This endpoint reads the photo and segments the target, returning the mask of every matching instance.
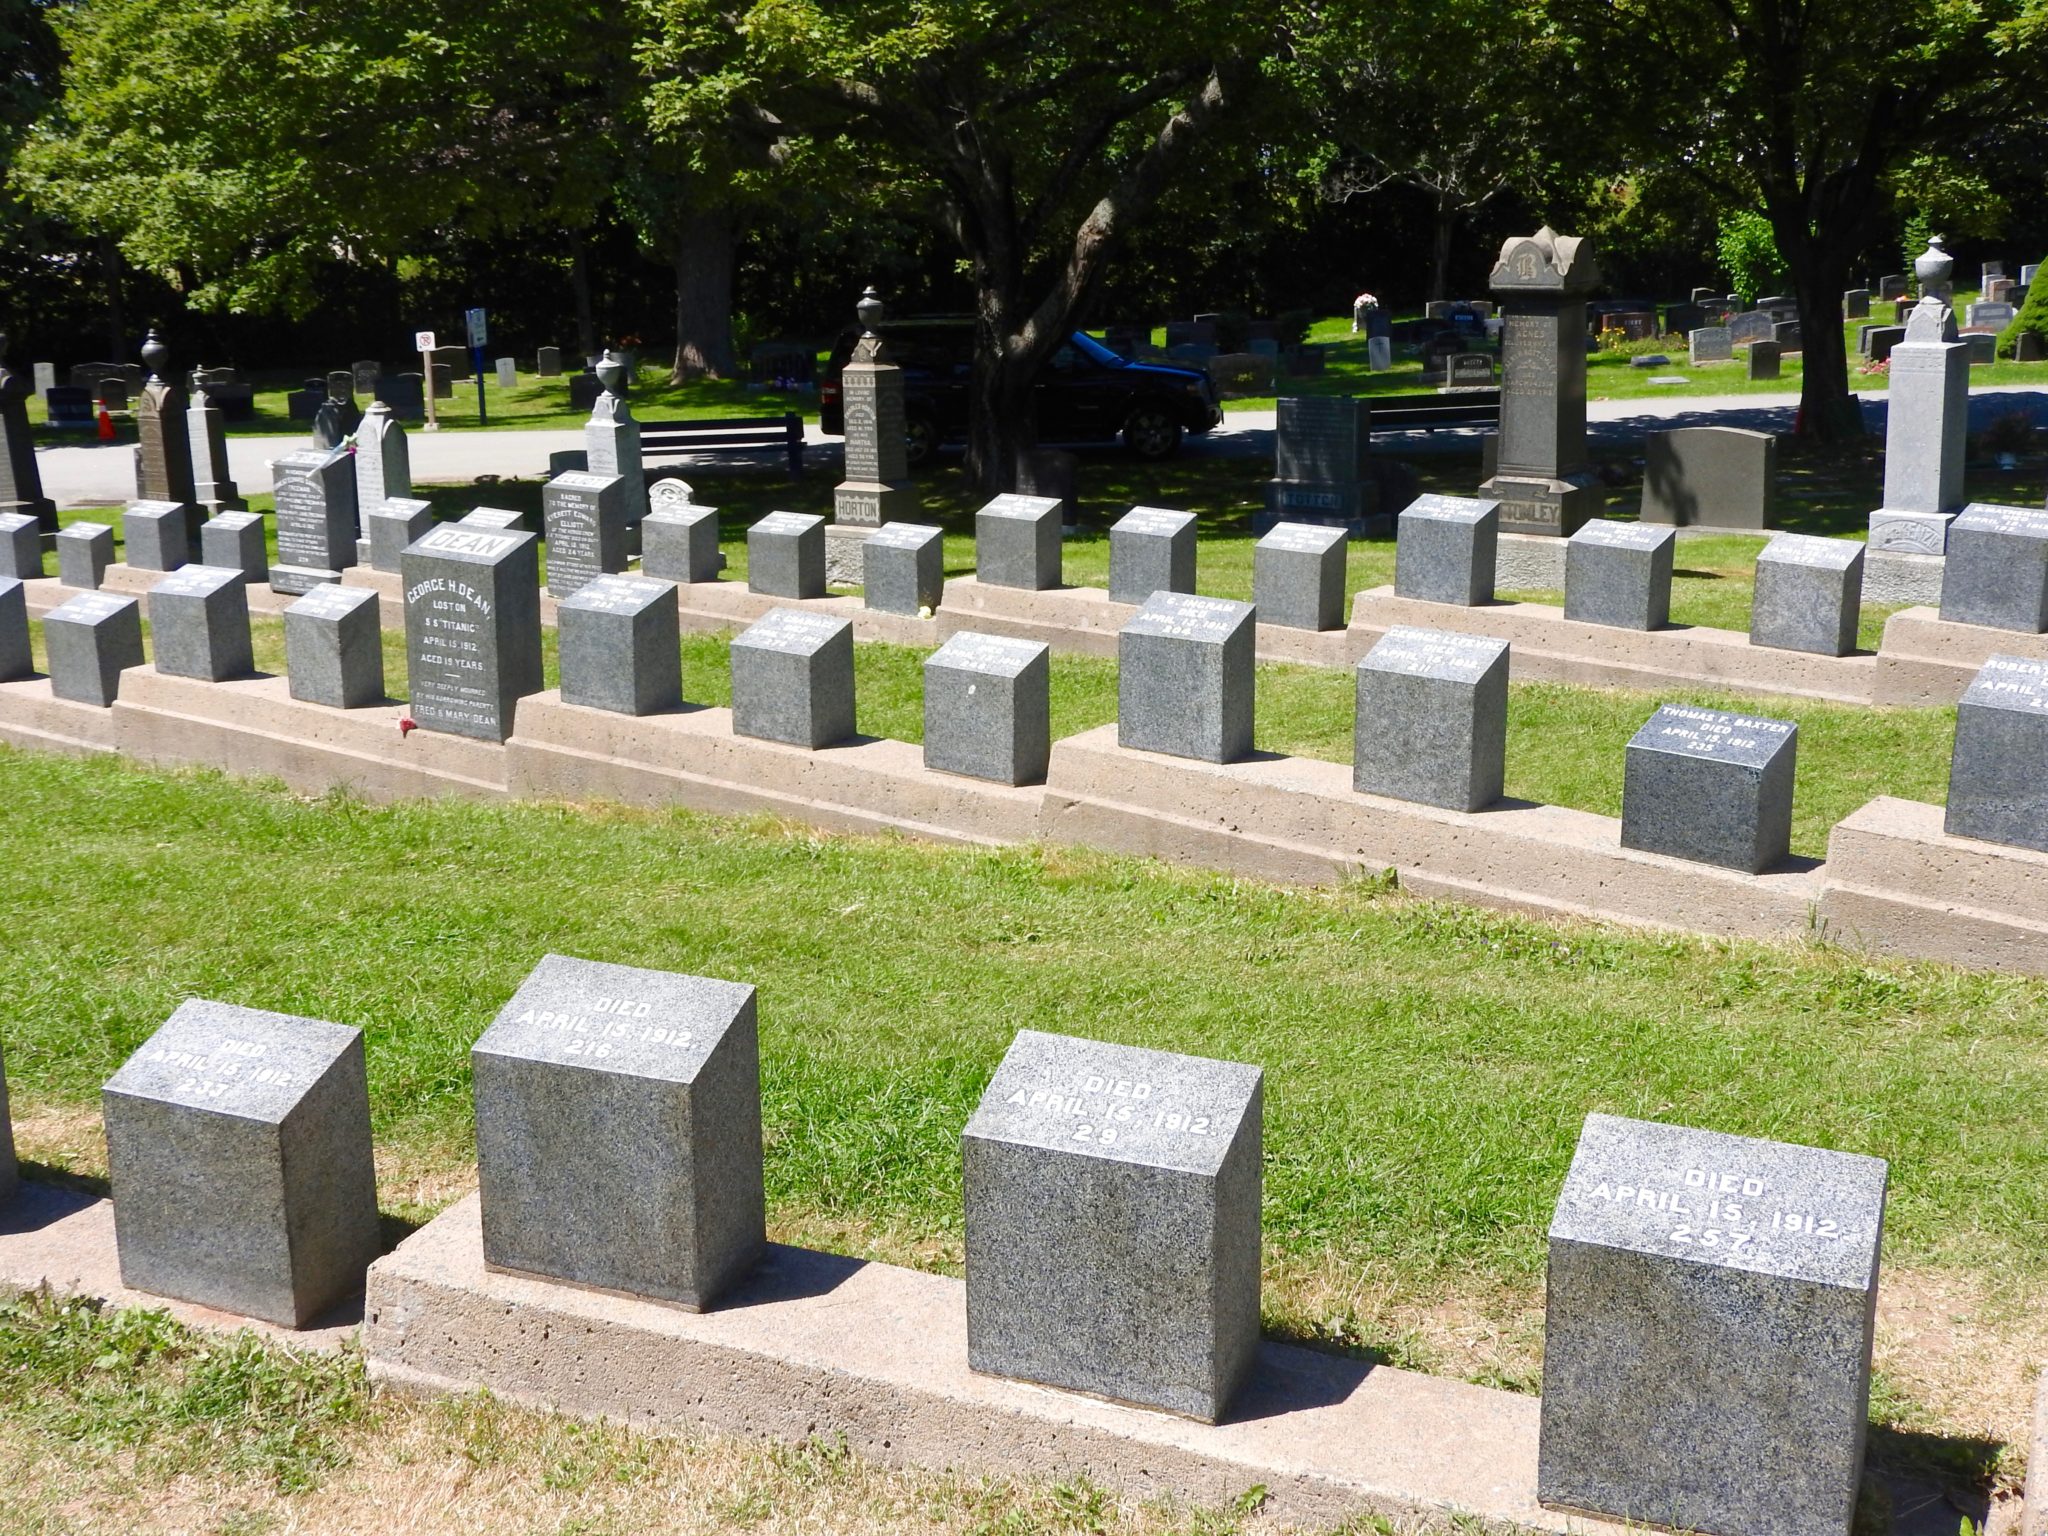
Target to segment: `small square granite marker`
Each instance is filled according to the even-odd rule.
[[[357,708],[382,702],[385,693],[379,594],[373,588],[323,584],[300,597],[284,611],[284,624],[288,686],[291,698],[341,709]]]
[[[865,607],[873,610],[911,615],[938,609],[943,591],[943,533],[939,527],[892,521],[878,528],[863,541],[861,553]]]
[[[1354,782],[1356,791],[1462,811],[1478,811],[1500,799],[1503,791],[1510,647],[1508,641],[1395,625],[1357,665]]]
[[[1432,495],[1419,497],[1398,516],[1395,589],[1399,597],[1464,606],[1478,606],[1493,601],[1498,542],[1499,504],[1493,500]]]
[[[644,576],[680,583],[716,582],[723,567],[717,508],[691,504],[655,506],[640,523],[641,569]]]
[[[393,573],[400,572],[403,551],[434,526],[431,504],[425,500],[392,497],[370,510],[366,518],[370,563],[373,569]]]
[[[1254,547],[1254,605],[1259,623],[1313,631],[1337,630],[1344,627],[1343,603],[1346,565],[1346,528],[1279,521]]]
[[[1626,748],[1621,846],[1725,867],[1755,874],[1784,858],[1789,851],[1797,739],[1796,724],[1680,704],[1664,704],[1634,736]]]
[[[1012,785],[1044,782],[1049,760],[1049,647],[1040,642],[962,631],[953,636],[924,662],[924,761],[927,768]]]
[[[774,609],[731,641],[732,722],[735,734],[817,749],[855,734],[853,635],[851,621],[800,610]]]
[[[361,1030],[326,1022],[193,999],[186,1001],[104,1086],[103,1105],[120,1271],[125,1286],[291,1327],[302,1327],[362,1288],[366,1268],[379,1252],[380,1236]]]
[[[19,680],[33,675],[32,654],[25,591],[21,580],[10,577],[0,577],[0,682]]]
[[[1887,1166],[1877,1158],[1595,1114],[1588,1116],[1550,1226],[1537,1498],[1549,1507],[1719,1536],[1849,1536],[1863,1461]]]
[[[28,514],[9,513],[0,515],[0,577],[24,580],[40,578],[43,574],[43,560],[41,546],[42,527],[39,518]]]
[[[1221,763],[1238,760],[1251,750],[1255,680],[1255,621],[1251,604],[1181,593],[1155,592],[1119,633],[1118,742],[1123,747]]]
[[[1259,1347],[1262,1072],[1253,1066],[1027,1031],[1017,1034],[962,1135],[968,1346],[970,1368],[1216,1422],[1254,1367]]]
[[[113,559],[114,537],[111,525],[81,521],[60,529],[54,539],[58,557],[59,580],[62,585],[83,591],[98,590]]]
[[[472,509],[456,522],[462,526],[495,531],[525,531],[523,514],[516,510],[480,507]]]
[[[774,511],[756,522],[748,531],[748,588],[754,593],[790,599],[820,598],[826,595],[824,518],[814,515]]]
[[[123,513],[122,528],[125,563],[134,570],[173,571],[188,563],[193,554],[190,543],[191,521],[188,506],[179,502],[145,500],[130,503]]]
[[[472,1059],[484,1257],[489,1266],[703,1310],[748,1272],[765,1246],[756,1002],[750,985],[551,955],[545,956],[473,1048]]]
[[[564,703],[640,717],[676,708],[681,704],[679,605],[674,583],[628,575],[604,575],[587,581],[558,607],[560,691]]]
[[[207,566],[238,570],[245,583],[268,583],[269,564],[265,536],[265,522],[261,515],[242,511],[231,511],[218,514],[201,526],[201,563]]]
[[[1662,629],[1668,622],[1677,529],[1593,519],[1570,537],[1567,546],[1564,614],[1567,619],[1642,631]]]
[[[2048,632],[2048,510],[1975,503],[1966,507],[1949,529],[1947,563],[1943,581],[1940,615],[1945,620],[2035,634]]]
[[[1110,528],[1110,601],[1142,605],[1156,592],[1191,593],[1195,590],[1197,524],[1190,513],[1141,506],[1133,508]]]
[[[1979,671],[1958,704],[1945,825],[1948,834],[2048,852],[2048,661],[1993,654]]]
[[[547,582],[549,595],[566,598],[600,575],[624,572],[628,559],[626,481],[620,476],[572,471],[558,474],[544,484],[542,497],[547,546]]]
[[[108,593],[88,592],[77,595],[44,616],[44,637],[48,658],[51,689],[54,697],[110,708],[118,694],[121,671],[144,664],[140,605],[137,600]]]
[[[1861,600],[1865,547],[1860,541],[1778,533],[1757,557],[1750,637],[1753,645],[1833,656],[1848,656],[1855,651]]]
[[[1035,590],[1054,590],[1062,585],[1063,533],[1060,499],[1006,493],[996,497],[977,510],[975,528],[976,579],[980,584]]]
[[[248,675],[254,669],[246,579],[241,570],[188,564],[155,582],[149,592],[149,614],[154,665],[159,673],[217,681]]]

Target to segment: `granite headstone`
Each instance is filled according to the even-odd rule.
[[[1966,506],[1947,531],[1947,563],[1939,612],[1944,620],[2035,634],[2048,632],[2048,510],[1972,502]]]
[[[148,606],[154,662],[157,672],[215,682],[248,675],[254,668],[246,578],[240,569],[189,564],[157,580],[149,590]]]
[[[938,609],[943,591],[943,531],[938,527],[902,522],[885,523],[862,543],[864,602],[869,609],[913,616]]]
[[[547,546],[547,591],[558,598],[570,596],[601,575],[624,572],[628,563],[628,533],[624,483],[618,476],[574,471],[556,475],[543,485],[542,497]]]
[[[39,579],[43,574],[42,527],[39,519],[31,513],[0,513],[0,576],[23,580]]]
[[[1677,530],[1601,519],[1589,522],[1570,538],[1567,550],[1564,612],[1566,619],[1644,631],[1662,629],[1668,622]]]
[[[339,572],[356,564],[358,521],[355,472],[351,456],[342,450],[307,449],[280,456],[272,465],[276,516],[277,563],[271,570],[271,588],[282,593],[298,595],[321,583],[339,579]]]
[[[33,666],[25,591],[21,580],[10,577],[0,577],[0,682],[19,680],[33,675]],[[4,1134],[4,1104],[0,1104],[0,1134]]]
[[[820,598],[826,595],[824,519],[819,516],[786,512],[772,512],[755,523],[748,530],[748,587],[751,592],[788,599]]]
[[[1866,546],[1858,541],[1787,533],[1777,535],[1757,557],[1750,634],[1753,645],[1833,656],[1850,656],[1856,647]]]
[[[1993,654],[1977,672],[1958,705],[1945,824],[1948,834],[2048,852],[2048,660]]]
[[[440,524],[427,532],[401,556],[411,714],[422,728],[502,742],[512,731],[517,700],[543,687],[537,541],[531,533]]]
[[[608,573],[585,581],[557,610],[561,696],[564,703],[641,717],[676,708],[681,704],[679,605],[676,586],[668,581]]]
[[[139,500],[128,504],[122,515],[122,535],[124,562],[133,570],[173,572],[192,558],[190,504],[170,501]]]
[[[243,511],[219,512],[208,520],[201,528],[201,564],[237,570],[245,583],[267,584],[269,570],[265,520],[261,515]]]
[[[114,553],[114,532],[110,525],[93,522],[77,522],[60,529],[54,539],[58,560],[58,579],[62,585],[81,590],[96,590],[102,583]]]
[[[1283,521],[1274,525],[1254,547],[1253,598],[1258,622],[1311,631],[1330,631],[1346,627],[1343,609],[1348,541],[1344,528]]]
[[[1796,724],[1687,705],[1665,704],[1637,731],[1626,749],[1621,844],[1626,847],[1758,874],[1785,857],[1789,849],[1797,738]]]
[[[374,588],[323,584],[302,595],[284,611],[284,629],[288,687],[291,698],[342,710],[381,703],[385,696],[380,599]]]
[[[144,664],[140,605],[137,599],[94,591],[80,593],[45,615],[43,622],[51,689],[55,697],[100,707],[110,707],[118,695],[121,671]]]
[[[379,571],[399,573],[403,551],[435,525],[431,503],[420,499],[393,497],[370,509],[365,518],[368,538],[371,568]]]
[[[717,582],[724,563],[719,546],[718,509],[692,504],[655,505],[641,526],[641,570],[647,576],[680,583]]]
[[[1045,644],[1018,638],[963,631],[953,635],[924,662],[924,763],[930,769],[1011,785],[1042,783],[1045,779],[1050,751],[1049,649]]]
[[[1464,606],[1479,606],[1493,601],[1500,519],[1500,506],[1492,500],[1431,494],[1417,498],[1398,516],[1395,585],[1399,597]]]
[[[976,512],[976,579],[979,584],[1036,590],[1053,590],[1062,584],[1062,526],[1058,499],[1007,494],[995,497]]]
[[[1118,742],[1123,747],[1221,763],[1238,760],[1251,750],[1255,676],[1255,613],[1251,604],[1181,592],[1154,592],[1119,633]]]
[[[730,648],[733,733],[817,750],[852,736],[855,728],[853,630],[849,620],[801,610],[774,609],[733,639]]]
[[[1110,528],[1109,598],[1115,603],[1142,604],[1156,592],[1191,593],[1195,590],[1197,522],[1191,513],[1140,506],[1129,511]]]

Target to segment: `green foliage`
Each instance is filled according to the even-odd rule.
[[[1999,335],[1997,346],[1998,355],[2009,359],[2015,356],[2019,338],[2023,334],[2032,334],[2043,339],[2044,346],[2048,346],[2048,262],[2044,262],[2030,285],[2017,314]]]
[[[1745,305],[1753,304],[1758,297],[1775,290],[1786,271],[1770,221],[1759,213],[1744,210],[1723,215],[1716,247],[1721,267]]]

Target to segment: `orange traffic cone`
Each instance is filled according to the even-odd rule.
[[[106,405],[102,403],[99,411],[97,425],[97,439],[102,442],[112,442],[117,438],[111,415]]]

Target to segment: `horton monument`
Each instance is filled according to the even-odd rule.
[[[834,490],[834,520],[827,537],[827,578],[829,583],[853,585],[862,583],[862,548],[870,532],[884,523],[915,514],[918,500],[909,483],[904,385],[901,369],[889,361],[885,345],[875,328],[883,319],[883,304],[871,285],[856,306],[863,332],[841,374],[845,478]]]

